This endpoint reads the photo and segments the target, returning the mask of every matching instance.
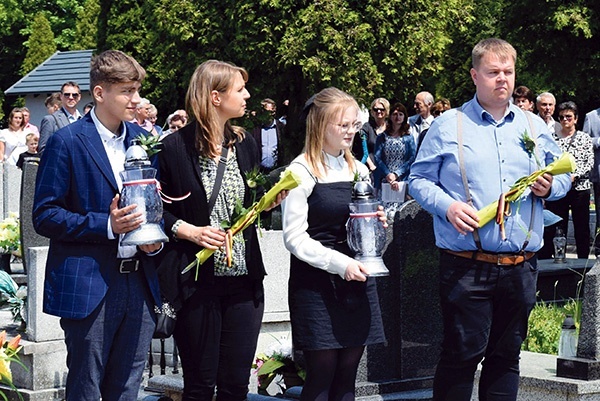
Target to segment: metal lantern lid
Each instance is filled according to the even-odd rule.
[[[359,181],[354,184],[352,192],[352,196],[353,200],[370,200],[374,198],[374,189],[370,183],[366,181]]]
[[[562,329],[569,329],[573,330],[576,329],[575,320],[574,320],[572,315],[566,315],[566,317],[563,322],[562,327]]]
[[[130,169],[132,168],[149,166],[151,165],[150,161],[146,152],[140,145],[133,141],[133,144],[127,149],[125,157],[125,169]]]

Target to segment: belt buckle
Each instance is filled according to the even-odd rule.
[[[119,272],[125,274],[136,272],[138,269],[139,264],[139,260],[135,258],[131,258],[129,259],[124,259],[120,260],[119,268]]]

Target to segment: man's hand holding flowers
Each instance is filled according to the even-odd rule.
[[[540,175],[537,179],[530,187],[533,194],[541,198],[547,197],[550,193],[553,180],[553,175],[548,173],[543,173],[545,174]]]

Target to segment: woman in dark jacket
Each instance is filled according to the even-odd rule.
[[[249,94],[245,87],[248,76],[245,70],[228,63],[211,60],[200,65],[192,76],[186,99],[186,105],[192,117],[191,123],[164,139],[162,151],[158,153],[160,177],[163,192],[174,197],[189,195],[183,200],[164,205],[165,230],[170,237],[158,270],[163,295],[178,311],[174,336],[180,351],[184,378],[183,400],[211,400],[217,387],[217,400],[228,401],[245,400],[248,390],[249,372],[254,356],[264,308],[263,279],[265,272],[255,226],[235,235],[231,249],[231,267],[227,263],[224,231],[220,227],[222,220],[231,220],[236,201],[241,200],[246,208],[252,203],[252,194],[244,175],[260,163],[255,141],[240,128],[230,125],[229,119],[243,116]],[[216,252],[203,264],[182,275],[182,271],[195,260],[195,256],[203,247]],[[219,164],[224,162],[224,169],[220,185],[215,183]],[[216,191],[214,206],[209,211],[209,198]]]

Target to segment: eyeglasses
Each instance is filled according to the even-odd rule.
[[[353,124],[348,123],[342,124],[334,124],[341,128],[341,132],[344,134],[348,133],[350,130],[351,129],[355,132],[359,131],[362,127],[362,123],[358,122]]]
[[[385,108],[380,108],[374,107],[372,108],[373,112],[378,113],[380,113],[385,112]]]
[[[559,115],[558,117],[559,121],[565,120],[569,121],[573,119],[574,117],[574,115]]]
[[[80,94],[78,93],[62,93],[62,97],[63,96],[67,98],[71,98],[75,99],[79,98]]]

